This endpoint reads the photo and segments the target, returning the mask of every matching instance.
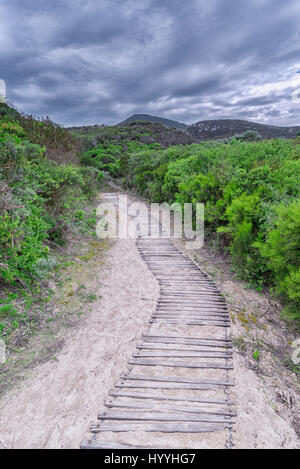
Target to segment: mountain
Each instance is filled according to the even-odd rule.
[[[259,133],[263,139],[282,138],[294,138],[300,130],[300,126],[290,127],[283,127],[261,124],[253,122],[241,120],[227,119],[223,120],[220,119],[216,120],[206,120],[198,122],[187,127],[186,131],[197,141],[204,140],[219,139],[239,135],[249,130],[253,130]]]
[[[188,127],[186,124],[182,123],[172,120],[156,116],[154,116],[147,114],[135,114],[118,124],[119,125],[136,121],[146,121],[154,123],[159,123],[164,125],[168,127],[174,127],[178,129],[184,130]]]
[[[130,147],[131,143],[136,142],[136,143],[149,145],[158,143],[163,148],[175,145],[186,145],[194,143],[194,139],[188,133],[173,127],[167,127],[159,123],[143,121],[134,121],[112,126],[88,126],[69,129],[73,135],[80,138],[82,145],[85,150],[89,150],[95,146],[97,147],[102,146],[104,151],[111,151],[111,145],[116,145],[126,151],[128,146]]]

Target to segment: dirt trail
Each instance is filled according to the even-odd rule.
[[[99,409],[121,371],[126,367],[128,357],[135,347],[135,343],[147,325],[158,294],[157,284],[138,254],[134,239],[115,242],[106,257],[106,262],[94,275],[99,278],[99,289],[96,293],[103,297],[95,302],[89,315],[78,329],[70,331],[63,349],[57,357],[57,361],[50,361],[36,368],[29,379],[6,396],[1,404],[0,438],[8,448],[78,448],[82,439],[86,436],[91,418],[96,417]]]
[[[78,448],[81,441],[88,436],[89,425],[96,417],[111,389],[121,373],[127,368],[127,362],[142,334],[148,327],[148,321],[154,309],[159,292],[157,282],[141,258],[136,248],[135,240],[117,240],[112,246],[106,258],[105,266],[101,265],[94,275],[99,278],[99,294],[103,297],[95,302],[89,315],[78,329],[69,332],[65,345],[55,361],[51,361],[36,368],[29,379],[8,394],[1,404],[0,443],[8,448]],[[271,407],[264,389],[254,372],[247,368],[237,354],[234,358],[235,396],[237,416],[234,432],[234,443],[236,448],[296,448],[299,443],[293,428]],[[154,434],[147,434],[147,446],[155,446],[157,439]],[[200,440],[194,437],[190,442],[194,448],[201,447]],[[187,443],[184,436],[176,442],[183,448]],[[214,446],[223,448],[223,442],[213,441]]]

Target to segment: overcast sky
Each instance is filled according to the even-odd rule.
[[[149,113],[189,123],[216,118],[238,118],[279,125],[300,125],[300,0],[0,0],[0,79],[5,79],[8,98],[19,110],[36,115],[47,115],[65,125],[82,125],[98,123],[114,124],[134,113]]]

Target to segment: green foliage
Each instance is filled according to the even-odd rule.
[[[12,304],[3,304],[5,305],[0,305],[0,318],[4,318],[9,315],[10,316],[15,316],[16,310]]]
[[[275,282],[275,288],[278,294],[282,295],[287,304],[286,311],[299,318],[300,298],[300,200],[298,199],[288,204],[280,204],[276,210],[278,216],[275,221],[274,226],[268,233],[264,243],[260,242],[256,243],[262,255],[266,260],[273,274]]]
[[[31,142],[46,148],[46,155],[48,159],[55,161],[58,163],[79,163],[79,152],[80,144],[79,140],[66,129],[55,123],[48,117],[38,120],[32,116],[19,115],[18,119],[19,123],[24,130],[27,139]]]
[[[56,265],[53,259],[49,255],[49,242],[63,243],[63,233],[67,226],[75,221],[81,221],[78,215],[85,200],[93,195],[97,184],[102,175],[94,168],[81,167],[73,164],[58,163],[49,159],[49,148],[30,142],[29,137],[33,140],[48,143],[53,139],[62,137],[62,142],[56,148],[63,148],[67,143],[68,139],[63,137],[66,131],[48,121],[36,121],[32,118],[22,117],[14,110],[5,105],[0,105],[0,112],[0,279],[5,282],[15,284],[20,281],[23,285],[28,285],[39,279],[46,277]],[[70,146],[64,149],[68,153]],[[64,154],[62,160],[68,157]]]
[[[85,166],[95,167],[99,170],[106,171],[110,173],[114,177],[120,176],[120,161],[121,149],[119,145],[108,145],[105,150],[101,145],[85,153],[81,159],[82,164],[87,165]]]
[[[262,137],[261,136],[257,131],[252,130],[248,130],[243,133],[234,137],[236,139],[240,141],[253,142],[261,140]]]
[[[205,227],[207,233],[217,233],[219,245],[230,251],[237,274],[259,289],[264,285],[274,286],[275,290],[287,304],[287,311],[299,319],[300,293],[300,260],[299,256],[300,236],[300,183],[300,145],[298,141],[280,139],[261,141],[256,133],[248,132],[225,143],[212,141],[199,144],[170,146],[166,149],[159,147],[153,148],[141,142],[128,141],[128,135],[125,130],[118,142],[122,142],[123,149],[121,153],[116,143],[112,146],[108,145],[107,139],[89,151],[85,157],[88,164],[92,165],[91,158],[98,162],[97,167],[123,178],[126,187],[133,188],[154,202],[205,203]]]

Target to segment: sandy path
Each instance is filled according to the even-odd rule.
[[[57,357],[57,361],[51,361],[36,368],[29,379],[9,393],[1,403],[0,446],[2,441],[8,448],[78,448],[81,441],[89,435],[89,425],[96,417],[115,382],[127,367],[127,360],[135,350],[135,346],[141,335],[148,327],[148,320],[155,306],[158,295],[158,286],[154,278],[140,257],[135,245],[135,240],[115,241],[107,256],[105,266],[99,266],[94,276],[99,279],[99,288],[96,293],[103,297],[93,304],[92,310],[77,330],[69,331],[64,347]],[[233,438],[236,448],[299,448],[299,442],[293,428],[277,414],[269,402],[267,393],[253,372],[245,366],[237,354],[234,360],[234,375],[235,379],[234,398],[236,402],[237,417]],[[184,439],[177,441],[178,445],[194,447],[199,447],[199,441],[195,434],[189,442]],[[148,435],[147,444],[155,447],[156,435]],[[220,445],[215,440],[215,447]]]
[[[150,337],[167,336],[171,341],[183,338],[192,340],[194,336],[209,337],[210,344],[189,352],[190,344],[180,345],[176,342],[166,355],[165,342],[160,339],[155,345],[155,350],[148,350],[149,346],[153,347],[153,342],[144,339],[138,342],[144,349],[136,351],[130,362],[132,366],[129,373],[124,369],[125,377],[113,388],[115,398],[108,398],[110,409],[104,408],[100,410],[104,420],[97,426],[92,428],[101,447],[111,447],[114,443],[139,447],[168,448],[223,448],[231,446],[231,433],[227,427],[231,425],[229,414],[231,406],[227,406],[227,392],[230,401],[230,390],[221,385],[214,384],[216,380],[223,383],[229,381],[229,375],[225,368],[231,368],[231,359],[224,360],[224,341],[226,337],[225,326],[219,327],[213,324],[214,320],[201,320],[201,310],[209,308],[213,309],[221,307],[209,289],[208,291],[214,306],[204,306],[203,287],[213,288],[204,275],[173,246],[170,240],[147,240],[139,239],[137,244],[144,261],[159,281],[163,283],[160,296],[161,306],[157,305],[148,333]],[[198,318],[198,325],[187,324],[189,319],[183,317],[187,302],[201,302],[202,306],[198,306],[195,313]],[[185,276],[201,281],[202,296],[195,300],[194,295],[188,292],[195,289],[195,284]],[[178,379],[184,382],[194,382],[190,389],[182,388],[179,384],[169,385]],[[179,285],[191,299],[186,296],[175,297]],[[136,418],[146,421],[134,424],[129,416],[133,413]],[[159,317],[169,310],[174,319]],[[179,408],[175,404],[184,405],[180,408],[181,414],[172,413]],[[110,421],[117,416],[124,418],[118,421]],[[84,442],[83,447],[90,447],[91,442]],[[146,398],[138,390],[148,394]],[[185,265],[183,269],[179,267],[178,263]],[[143,376],[142,382],[135,378]],[[167,282],[161,279],[168,275]],[[178,421],[172,424],[176,415]],[[178,307],[182,313],[175,312]],[[197,428],[192,429],[193,425],[194,421]],[[168,309],[170,300],[173,305]],[[164,296],[168,290],[170,296]],[[119,395],[125,390],[125,396]],[[171,366],[174,361],[178,366]],[[210,400],[218,400],[215,404]],[[163,431],[167,423],[168,429]],[[195,366],[189,366],[193,361]],[[195,383],[201,386],[195,388]],[[220,315],[218,321],[222,321]],[[146,366],[139,362],[145,362]]]

